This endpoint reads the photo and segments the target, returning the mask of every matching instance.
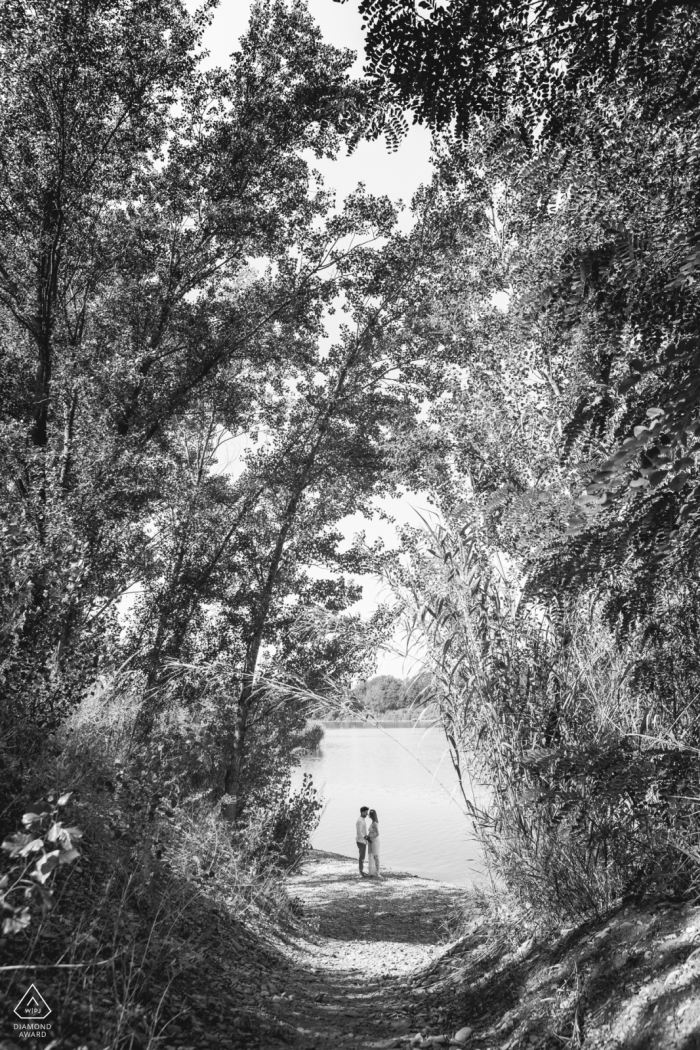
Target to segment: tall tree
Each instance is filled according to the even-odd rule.
[[[192,484],[185,484],[186,504],[158,542],[165,560],[151,572],[155,586],[142,601],[134,631],[138,644],[151,631],[149,686],[156,684],[158,663],[167,678],[169,659],[183,655],[183,646],[197,644],[196,631],[205,631],[209,656],[225,661],[231,672],[231,699],[236,721],[225,788],[237,796],[251,711],[273,653],[311,686],[319,681],[319,653],[313,666],[305,666],[295,659],[298,620],[314,605],[333,615],[343,612],[360,594],[347,575],[379,570],[386,554],[356,545],[343,552],[337,523],[359,509],[372,516],[374,497],[397,491],[398,484],[415,483],[424,429],[420,421],[421,408],[442,367],[439,353],[416,368],[416,358],[424,356],[423,344],[407,343],[404,321],[416,283],[426,279],[443,234],[422,223],[406,237],[394,233],[384,248],[364,246],[336,258],[331,284],[344,301],[348,324],[332,347],[308,341],[268,391],[258,419],[261,438],[250,446],[243,471],[238,479],[208,478],[203,482],[216,501],[201,504],[198,518],[191,518]],[[390,234],[395,215],[386,202],[371,202],[358,195],[347,206],[357,235],[373,240]],[[158,714],[159,693],[152,690],[141,713],[141,730],[148,732]],[[413,441],[414,461],[397,456],[396,445],[408,442]],[[340,215],[329,224],[336,241],[347,219]],[[341,659],[328,673],[337,678],[345,668]],[[199,470],[199,455],[185,471]],[[207,605],[204,628],[199,611]]]
[[[213,409],[216,427],[251,427],[268,382],[279,383],[306,334],[317,331],[329,290],[320,278],[330,259],[306,251],[306,265],[298,266],[298,243],[313,240],[314,225],[330,207],[330,196],[319,189],[302,154],[332,155],[343,139],[358,134],[364,120],[362,91],[347,78],[352,55],[326,46],[302,3],[265,0],[253,8],[250,29],[228,69],[202,72],[197,64],[206,12],[192,19],[178,1],[118,4],[107,0],[69,0],[60,6],[7,3],[0,11],[0,41],[4,49],[0,306],[0,348],[3,388],[0,453],[10,489],[3,515],[5,565],[3,671],[7,693],[33,724],[56,721],[106,649],[116,599],[147,567],[153,545],[149,525],[161,507],[178,460],[183,425]],[[270,263],[262,274],[247,263],[252,258]]]

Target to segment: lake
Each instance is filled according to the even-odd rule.
[[[417,726],[384,728],[366,727],[328,727],[318,752],[306,756],[295,777],[296,786],[304,773],[312,774],[315,786],[324,799],[325,807],[312,843],[315,848],[347,855],[357,854],[354,838],[355,822],[362,804],[377,809],[379,819],[382,863],[386,867],[461,885],[482,884],[485,880],[482,854],[472,832],[442,729]]]

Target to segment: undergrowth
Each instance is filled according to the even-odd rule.
[[[154,792],[150,772],[158,744],[134,750],[128,704],[111,705],[104,696],[102,706],[88,699],[57,736],[2,817],[2,839],[13,841],[25,813],[40,810],[48,794],[72,792],[61,814],[81,831],[79,857],[52,871],[41,899],[29,894],[25,902],[27,922],[0,939],[3,1031],[12,1029],[14,1007],[33,982],[51,1008],[51,1038],[61,1037],[61,1047],[98,1047],[113,1050],[150,1050],[168,1043],[168,1033],[178,1032],[196,1045],[200,1034],[214,1031],[233,1046],[257,1040],[265,1030],[265,1023],[237,982],[254,967],[268,968],[275,959],[268,933],[299,924],[299,910],[285,892],[283,874],[305,848],[315,801],[310,784],[295,796],[279,788],[264,805],[250,806],[244,822],[235,826],[225,821],[205,786],[194,792],[183,777],[177,799]],[[18,860],[5,848],[2,861],[5,871]]]

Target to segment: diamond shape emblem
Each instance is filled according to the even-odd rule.
[[[51,1013],[51,1009],[46,1002],[43,997],[34,984],[32,984],[22,997],[15,1008],[14,1013],[21,1019],[27,1021],[43,1020]]]

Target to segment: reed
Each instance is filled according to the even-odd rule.
[[[697,821],[697,757],[691,742],[664,733],[660,716],[656,737],[640,731],[645,705],[636,685],[634,639],[621,642],[603,621],[600,602],[591,596],[545,604],[528,596],[516,568],[492,556],[474,524],[457,531],[428,524],[423,536],[415,539],[410,565],[392,583],[404,607],[408,633],[420,644],[433,677],[435,696],[466,805],[486,856],[497,897],[508,896],[508,906],[547,924],[579,920],[605,910],[628,895],[693,893],[698,886]],[[469,779],[478,782],[489,801],[480,807],[473,803]]]

